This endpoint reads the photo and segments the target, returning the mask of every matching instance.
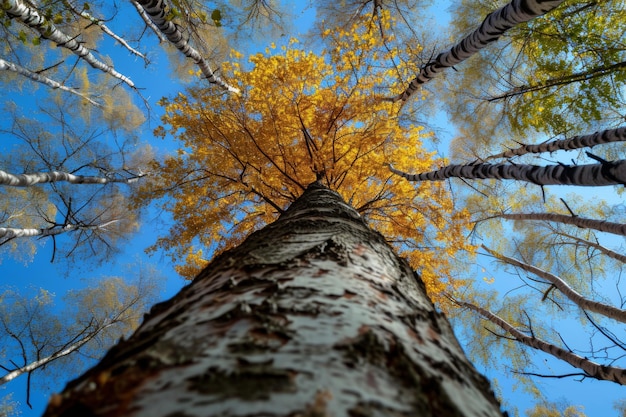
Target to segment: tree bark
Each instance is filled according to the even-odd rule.
[[[595,186],[622,185],[626,184],[626,160],[618,160],[613,162],[607,161],[597,164],[591,164],[575,166],[561,165],[551,165],[545,166],[505,163],[494,164],[480,163],[473,163],[447,166],[437,170],[418,174],[409,174],[389,166],[392,172],[410,181],[441,181],[451,178],[461,178],[477,180],[484,179],[508,179],[524,181],[539,185],[562,185]]]
[[[12,370],[0,378],[0,385],[7,383],[20,376],[34,371],[45,366],[58,359],[71,354],[77,351],[101,332],[112,325],[112,322],[99,327],[73,343],[65,346],[63,348],[56,352],[43,358],[33,361],[21,367]]]
[[[186,56],[194,61],[209,82],[215,84],[228,91],[235,94],[240,94],[239,89],[228,84],[215,74],[208,63],[200,54],[196,49],[191,46],[178,26],[166,18],[166,3],[162,0],[137,0],[136,3],[140,5],[153,23],[167,38],[172,44]]]
[[[526,345],[535,349],[540,350],[568,363],[573,366],[584,371],[585,375],[600,380],[606,380],[615,382],[621,385],[626,385],[626,369],[617,367],[602,365],[574,353],[573,351],[554,345],[532,335],[528,335],[522,332],[500,317],[487,310],[472,304],[460,301],[456,301],[460,306],[468,308],[476,312],[509,333],[518,341]]]
[[[194,281],[170,300],[154,306],[134,335],[110,350],[98,365],[67,385],[63,393],[53,396],[44,416],[331,416],[503,416],[487,382],[467,360],[445,317],[435,310],[419,277],[396,255],[381,235],[373,231],[336,193],[316,182],[274,223],[251,235],[243,244],[217,257]]]
[[[75,89],[66,86],[54,80],[32,71],[13,63],[0,58],[0,71],[11,71],[19,74],[39,83],[44,84],[54,89],[58,89],[78,96],[86,100],[93,105],[97,107],[101,107],[103,106],[87,96],[79,92]]]
[[[586,228],[608,233],[624,236],[626,236],[626,224],[610,222],[602,220],[590,219],[572,215],[568,215],[553,213],[504,213],[493,216],[510,220],[530,220],[554,222],[573,225],[582,228]]]
[[[97,184],[120,183],[130,184],[139,180],[145,174],[138,174],[126,178],[101,176],[102,177],[92,176],[75,175],[67,172],[55,171],[21,174],[13,174],[0,170],[0,185],[14,186],[19,187],[29,187],[37,184],[57,182],[67,182],[73,184]]]
[[[491,255],[505,263],[522,269],[539,277],[544,279],[549,282],[568,298],[582,309],[597,313],[626,324],[626,310],[614,307],[607,304],[595,301],[584,297],[567,284],[564,280],[553,274],[534,266],[510,257],[504,255],[490,249],[484,245],[480,246]]]
[[[409,84],[405,91],[389,100],[392,101],[405,101],[422,85],[428,82],[439,73],[460,63],[490,44],[496,41],[508,30],[515,26],[547,13],[561,4],[564,0],[512,0],[511,2],[486,16],[480,26],[449,50],[440,54],[421,68],[419,73]]]
[[[575,136],[567,139],[551,141],[540,144],[521,144],[520,147],[487,157],[483,160],[489,160],[503,158],[511,158],[515,156],[520,156],[531,153],[538,153],[555,152],[559,150],[572,150],[586,148],[591,148],[597,145],[626,141],[626,127],[620,127],[620,128],[604,130],[588,135]]]
[[[134,88],[134,84],[129,78],[118,72],[111,66],[106,64],[95,57],[90,50],[86,48],[78,41],[74,38],[62,32],[51,22],[44,16],[34,9],[25,4],[22,0],[3,0],[0,5],[9,18],[15,18],[28,27],[40,33],[41,37],[55,42],[59,46],[68,49],[93,67],[109,74]]]

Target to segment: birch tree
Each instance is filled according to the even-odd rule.
[[[24,294],[14,289],[5,289],[0,295],[2,306],[0,310],[0,339],[4,345],[0,357],[0,384],[9,386],[17,378],[27,378],[26,402],[29,406],[31,384],[45,385],[46,380],[67,371],[69,366],[79,370],[82,361],[79,354],[86,358],[94,355],[103,345],[107,346],[136,327],[143,312],[154,297],[158,284],[154,277],[145,276],[148,271],[144,266],[141,276],[137,275],[135,281],[126,283],[120,277],[111,277],[98,281],[94,287],[70,291],[65,297],[62,309],[55,308],[54,295],[45,289],[31,290],[29,294]]]
[[[18,20],[23,24],[39,33],[42,38],[54,42],[58,45],[71,51],[93,67],[107,73],[123,82],[129,86],[134,88],[134,84],[130,79],[95,57],[92,52],[75,40],[73,36],[68,35],[57,28],[56,25],[35,9],[26,4],[20,0],[4,0],[3,7],[5,13],[9,18]]]
[[[436,311],[426,294],[424,285],[407,263],[397,257],[382,236],[371,230],[355,210],[333,192],[318,182],[311,184],[277,221],[250,236],[245,242],[220,256],[173,299],[155,306],[136,334],[110,351],[100,363],[52,399],[45,416],[56,416],[79,409],[94,416],[110,414],[166,416],[175,413],[201,416],[222,414],[231,416],[269,413],[280,415],[335,413],[341,415],[376,412],[382,415],[438,415],[499,416],[503,415],[485,380],[467,362],[444,316]]]
[[[591,353],[599,358],[603,349],[613,352],[622,348],[623,344],[608,328],[607,322],[624,320],[623,298],[617,297],[617,306],[602,301],[593,295],[594,284],[602,274],[600,264],[591,260],[594,252],[585,252],[584,248],[595,249],[603,246],[598,244],[586,245],[579,251],[579,244],[589,241],[566,229],[559,233],[560,238],[569,236],[562,245],[569,240],[570,248],[555,248],[555,243],[549,244],[537,227],[537,222],[555,223],[573,225],[577,228],[624,235],[624,218],[619,222],[584,217],[565,202],[564,206],[570,214],[542,212],[532,212],[530,204],[524,202],[523,193],[508,197],[516,200],[511,206],[524,208],[524,212],[516,212],[510,207],[498,212],[499,208],[488,201],[484,201],[485,208],[495,214],[476,219],[482,223],[492,217],[520,222],[535,221],[524,230],[521,238],[508,233],[514,240],[513,245],[521,258],[515,258],[482,246],[485,251],[499,261],[518,270],[521,278],[525,285],[542,295],[541,301],[553,302],[560,310],[570,311],[574,309],[588,321],[588,325],[606,339],[610,346],[601,349],[596,340]],[[450,165],[436,171],[412,175],[390,168],[399,176],[412,181],[437,181],[452,177],[459,177],[473,180],[498,179],[514,179],[529,182],[539,186],[557,185],[600,186],[624,184],[618,172],[621,161],[612,163],[603,161],[594,168],[585,165],[569,167],[564,164],[544,167],[507,162],[499,164],[474,163],[463,165]],[[537,335],[540,331],[549,333],[538,316],[528,313],[531,309],[528,299],[519,299],[510,303],[506,313],[493,313],[484,303],[454,300],[461,306],[477,313],[493,324],[505,334],[490,329],[502,337],[548,353],[582,370],[580,376],[609,380],[624,385],[626,372],[623,367],[615,365],[617,358],[605,359],[600,363],[591,361],[568,346],[563,335],[560,342],[548,342]],[[602,137],[619,139],[620,129],[551,142],[531,147],[525,146],[513,151],[499,153],[496,157],[517,157],[528,153],[552,152],[559,149],[578,149],[612,142]],[[567,281],[549,270],[555,267],[568,270]],[[614,251],[604,249],[599,251],[613,260],[620,261],[621,257],[613,255]],[[585,270],[591,272],[587,279],[572,279],[572,275],[583,274]],[[542,187],[543,199],[536,199],[534,206],[546,204],[546,193]],[[501,245],[502,237],[492,231],[489,236]],[[575,289],[574,284],[590,295],[584,295]],[[532,262],[548,264],[549,268],[542,268]],[[549,254],[539,255],[543,251],[549,251]],[[619,271],[622,265],[618,264],[615,270]],[[554,334],[549,337],[555,339]]]
[[[134,155],[128,150],[135,148],[135,139],[131,134],[120,132],[115,148],[105,143],[103,136],[116,133],[114,129],[104,126],[100,132],[89,126],[80,126],[78,115],[71,115],[61,105],[41,109],[38,120],[18,116],[17,109],[6,112],[12,119],[12,126],[4,132],[20,144],[20,152],[1,159],[0,183],[5,197],[10,197],[3,208],[5,215],[0,224],[0,244],[22,259],[28,259],[37,248],[34,244],[17,242],[26,238],[37,239],[48,238],[52,244],[51,258],[55,259],[56,252],[74,256],[84,249],[96,254],[103,260],[115,251],[114,240],[128,236],[135,226],[137,217],[126,210],[124,198],[131,190],[133,183],[144,175],[141,168],[150,157],[150,151],[144,147],[137,149]],[[20,191],[9,189],[14,187],[37,188],[41,189]],[[21,170],[26,173],[10,173],[11,170]],[[65,239],[61,234],[67,234],[70,239]],[[46,128],[41,124],[46,120]]]
[[[527,24],[513,28],[503,35],[502,40],[484,51],[483,55],[467,62],[463,70],[450,75],[448,108],[454,114],[453,121],[468,131],[467,139],[483,134],[485,139],[495,139],[504,134],[515,140],[537,132],[551,135],[570,135],[596,128],[598,124],[608,127],[615,127],[623,121],[623,97],[625,49],[622,33],[626,15],[621,1],[594,1],[584,2],[566,1],[544,19],[534,19]],[[473,29],[475,23],[493,8],[493,2],[480,1],[457,1],[454,6],[453,29],[456,36],[461,36]],[[483,123],[474,123],[478,114]],[[500,143],[492,140],[496,150]],[[468,139],[464,146],[471,146]]]
[[[561,4],[563,0],[546,1],[524,0],[514,0],[498,10],[490,13],[484,20],[478,28],[449,50],[441,53],[435,58],[422,67],[416,77],[412,80],[404,91],[390,100],[395,101],[406,101],[421,85],[426,83],[442,71],[462,62],[488,45],[494,42],[508,30],[520,24],[547,13]]]
[[[401,169],[431,170],[443,166],[421,146],[428,135],[405,115],[414,116],[413,94],[433,77],[461,66],[511,31],[524,31],[531,18],[552,25],[551,13],[559,13],[561,1],[514,0],[472,27],[472,33],[423,65],[408,58],[416,55],[392,42],[390,2],[375,1],[367,26],[322,29],[328,61],[284,41],[284,50],[255,55],[248,64],[236,54],[218,72],[208,51],[213,47],[200,33],[218,33],[229,17],[224,8],[207,13],[190,1],[135,2],[139,22],[175,45],[178,56],[190,58],[201,69],[192,73],[207,78],[222,89],[194,88],[162,102],[168,113],[157,135],[174,134],[183,141],[177,154],[151,164],[159,176],[134,203],[164,196],[177,198],[162,206],[176,215],[173,233],[157,242],[180,258],[185,255],[198,266],[208,263],[194,246],[225,251],[175,300],[157,307],[131,341],[114,348],[100,364],[50,403],[50,414],[102,412],[104,401],[121,415],[131,401],[148,414],[205,413],[209,406],[245,413],[259,412],[246,404],[275,411],[277,398],[286,402],[291,414],[315,415],[338,410],[361,414],[373,408],[383,414],[413,415],[427,409],[433,414],[500,415],[499,409],[481,378],[469,366],[444,321],[424,295],[424,283],[432,294],[458,293],[457,282],[445,268],[458,249],[473,250],[463,238],[468,212],[457,208],[445,184],[396,182],[386,167],[389,162]],[[409,269],[359,222],[352,222],[357,216],[345,207],[351,204],[412,259]],[[300,194],[328,192],[320,184],[306,188],[313,179],[340,191],[349,202],[334,202],[320,208]],[[576,174],[576,180],[611,181],[621,166],[599,159],[595,171]],[[74,224],[76,201],[63,193],[55,213],[65,217],[58,225]],[[107,92],[103,97],[112,123],[126,124]],[[179,402],[160,403],[164,387],[169,386]],[[77,175],[71,170],[48,167],[23,172],[62,172]],[[246,234],[280,218],[238,247]],[[349,319],[341,310],[349,299],[356,305]],[[70,75],[84,74],[85,86],[93,78],[68,64]],[[373,374],[380,383],[389,393],[370,389]],[[172,375],[180,370],[185,386],[172,384]],[[301,306],[303,285],[314,304]],[[506,175],[535,170],[519,164]],[[32,54],[31,62],[52,62],[42,54]],[[129,395],[119,402],[110,402],[115,391]],[[423,281],[415,283],[411,269],[420,269]],[[259,382],[260,390],[249,394],[249,381]],[[52,182],[50,188],[65,189],[76,185]],[[72,17],[84,23],[84,16],[73,11]],[[346,226],[337,232],[324,224]],[[504,317],[515,332],[521,327]],[[331,210],[341,214],[323,221]],[[345,392],[346,385],[358,387],[356,392]],[[205,356],[215,351],[233,356]],[[600,73],[602,66],[594,66],[589,73]],[[295,242],[280,230],[297,235]],[[542,173],[531,181],[555,175]],[[91,27],[101,36],[101,24]],[[540,339],[523,333],[519,338]],[[206,293],[212,303],[197,295]],[[16,38],[32,39],[18,32]],[[273,243],[264,247],[258,239]]]

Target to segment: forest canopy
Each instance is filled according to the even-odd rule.
[[[215,89],[195,86],[172,98],[161,100],[167,114],[161,119],[165,124],[156,133],[174,135],[182,144],[176,154],[150,167],[155,175],[145,182],[136,205],[143,205],[145,198],[166,197],[161,207],[172,212],[174,226],[152,249],[164,249],[171,253],[174,260],[186,262],[178,270],[192,278],[206,262],[200,257],[232,247],[252,231],[273,221],[309,184],[317,179],[337,191],[401,252],[421,274],[432,296],[441,297],[442,291],[453,291],[462,281],[450,279],[455,253],[473,250],[464,237],[468,230],[467,213],[455,207],[446,184],[424,183],[415,187],[406,182],[393,180],[388,163],[427,169],[444,163],[423,143],[432,140],[432,134],[416,123],[408,110],[401,113],[400,105],[382,99],[398,81],[408,78],[417,68],[406,59],[408,52],[395,42],[392,35],[381,38],[379,29],[390,31],[393,21],[383,10],[379,26],[378,17],[363,16],[348,29],[322,29],[323,49],[316,53],[305,50],[295,37],[279,47],[273,44],[263,53],[254,54],[246,61],[240,53],[232,52],[232,61],[223,64],[223,75],[237,84],[240,95],[225,95]]]
[[[448,5],[452,20],[443,30],[428,15],[443,19],[442,2],[367,0],[327,2],[159,0],[120,3],[3,1],[0,11],[2,95],[5,106],[0,131],[5,140],[0,165],[0,260],[11,276],[0,294],[28,308],[41,309],[27,324],[36,329],[42,317],[54,318],[48,332],[26,344],[28,327],[9,309],[2,309],[7,344],[0,347],[0,367],[9,375],[25,375],[27,396],[46,384],[57,367],[71,374],[66,365],[84,356],[97,357],[114,339],[131,331],[154,295],[155,281],[143,287],[135,281],[143,266],[116,271],[133,256],[144,258],[144,248],[170,275],[168,282],[182,285],[171,268],[189,280],[212,259],[278,217],[315,179],[335,190],[399,251],[420,274],[437,305],[452,318],[465,349],[490,378],[517,378],[536,403],[528,415],[584,415],[578,402],[599,400],[571,394],[564,402],[542,389],[548,380],[561,392],[567,381],[618,380],[623,368],[623,241],[625,217],[621,195],[626,180],[624,150],[625,8],[623,1],[457,0]],[[77,320],[50,311],[55,287],[84,309]],[[15,394],[0,400],[0,413],[16,412]],[[514,404],[519,399],[506,384],[498,395]],[[106,265],[99,275],[116,278],[99,282],[94,272],[97,265]],[[54,355],[67,349],[74,355],[57,361]],[[64,337],[52,346],[47,337],[55,333]],[[602,389],[604,406],[614,399]],[[586,185],[565,190],[560,184]],[[44,263],[43,274],[30,268]],[[89,337],[93,344],[76,345]],[[533,348],[550,354],[538,357]]]

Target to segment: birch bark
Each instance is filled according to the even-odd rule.
[[[449,165],[440,169],[426,173],[410,174],[398,170],[390,166],[392,172],[410,181],[442,181],[450,178],[481,179],[508,179],[524,181],[539,185],[562,185],[595,186],[620,185],[626,184],[626,159],[612,162],[606,161],[601,163],[575,166],[561,165],[538,166],[534,165],[519,165],[507,163],[491,164],[484,163],[453,165]]]
[[[166,18],[165,3],[163,0],[137,0],[136,2],[141,6],[150,19],[175,47],[179,50],[186,56],[194,61],[198,66],[206,79],[211,83],[215,84],[232,93],[239,94],[240,90],[228,84],[219,77],[215,75],[209,64],[200,54],[197,50],[190,45],[178,26]]]
[[[522,144],[520,147],[487,157],[485,160],[504,158],[510,158],[516,156],[520,156],[531,153],[537,153],[554,152],[560,150],[570,150],[586,148],[591,148],[597,145],[615,142],[626,141],[626,126],[614,129],[610,129],[593,133],[594,134],[576,136],[561,140],[555,140],[540,144]]]
[[[484,250],[498,259],[506,263],[520,268],[537,276],[546,280],[552,284],[568,298],[582,309],[598,313],[615,320],[626,323],[626,310],[618,308],[586,298],[569,286],[567,283],[557,276],[532,265],[525,263],[492,250],[483,245],[480,245]]]
[[[134,335],[110,350],[100,363],[52,398],[45,416],[89,415],[94,416],[297,416],[503,416],[487,382],[466,359],[445,317],[434,308],[419,277],[393,251],[382,236],[370,229],[355,211],[334,192],[315,182],[276,222],[251,235],[244,243],[218,257],[173,299],[154,306]]]
[[[419,74],[409,84],[404,92],[389,100],[394,101],[405,101],[423,84],[429,81],[442,71],[460,63],[490,44],[494,42],[508,30],[517,25],[544,14],[560,5],[564,0],[514,0],[503,7],[489,14],[477,29],[448,51],[442,53],[422,67]]]
[[[107,226],[117,223],[120,220],[111,220],[101,224],[89,225],[85,225],[67,224],[61,227],[39,228],[10,228],[0,227],[0,245],[11,239],[17,238],[34,237],[42,237],[55,236],[64,233],[80,230],[106,230]]]
[[[506,214],[500,214],[496,216],[504,219],[513,220],[531,220],[556,222],[573,225],[582,228],[587,228],[618,235],[626,236],[626,224],[610,222],[602,220],[598,220],[569,215],[558,214],[554,213],[508,213]]]
[[[626,369],[598,364],[586,358],[580,356],[570,351],[549,343],[536,337],[525,334],[500,317],[487,310],[469,303],[461,302],[457,302],[462,306],[475,311],[513,336],[518,341],[526,345],[535,349],[540,350],[566,362],[575,367],[582,370],[589,376],[601,380],[607,380],[615,382],[621,385],[626,385]]]
[[[42,183],[61,182],[66,182],[74,184],[96,184],[119,183],[129,184],[135,182],[144,175],[142,174],[127,178],[116,178],[76,175],[65,172],[57,171],[44,172],[24,174],[20,174],[16,175],[0,170],[0,185],[4,185],[20,187],[26,187]]]
[[[11,71],[26,77],[34,81],[48,86],[54,89],[58,89],[78,96],[86,100],[93,105],[97,107],[102,107],[100,104],[83,94],[72,88],[66,86],[54,80],[36,73],[16,64],[0,58],[0,71]]]
[[[52,41],[62,47],[66,48],[87,62],[93,67],[107,73],[134,88],[134,83],[127,77],[117,71],[111,66],[106,64],[95,57],[90,50],[84,47],[72,37],[64,33],[45,17],[36,10],[28,6],[20,0],[2,0],[1,6],[9,17],[17,19],[25,25],[40,33],[41,37]]]

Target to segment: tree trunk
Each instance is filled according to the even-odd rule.
[[[67,385],[63,393],[52,397],[45,416],[317,416],[477,416],[503,416],[486,379],[468,362],[445,317],[435,310],[419,277],[396,255],[381,235],[373,231],[336,193],[315,182],[274,223],[251,235],[243,244],[217,257],[193,282],[168,301],[154,306],[134,335],[111,349],[97,366]]]
[[[211,83],[215,84],[228,91],[235,94],[240,94],[239,89],[228,84],[215,74],[208,63],[195,48],[192,47],[185,35],[177,25],[167,18],[166,7],[166,3],[162,0],[137,0],[136,3],[139,4],[154,24],[167,38],[172,44],[186,56],[191,59],[196,63],[206,79]]]
[[[21,0],[2,0],[0,6],[9,18],[15,18],[28,27],[40,33],[41,37],[55,42],[57,46],[68,49],[79,57],[83,59],[93,67],[109,74],[134,88],[134,84],[129,78],[118,72],[111,66],[106,64],[95,57],[90,50],[85,47],[73,37],[64,33],[59,29],[43,15],[33,8],[30,7]]]
[[[481,163],[472,163],[447,166],[437,170],[424,173],[409,174],[389,166],[392,172],[410,181],[441,181],[451,178],[462,178],[475,180],[488,179],[509,179],[529,182],[538,185],[562,185],[595,186],[621,185],[626,184],[626,160],[606,161],[599,164],[593,164],[570,166],[561,164],[544,166],[506,163],[493,164]]]
[[[392,101],[405,101],[422,85],[426,83],[447,68],[451,68],[472,56],[480,50],[499,39],[505,32],[515,26],[547,13],[561,4],[564,0],[512,0],[511,2],[486,16],[480,26],[448,51],[441,53],[434,59],[423,66],[418,74],[409,84],[404,92],[390,99]]]

